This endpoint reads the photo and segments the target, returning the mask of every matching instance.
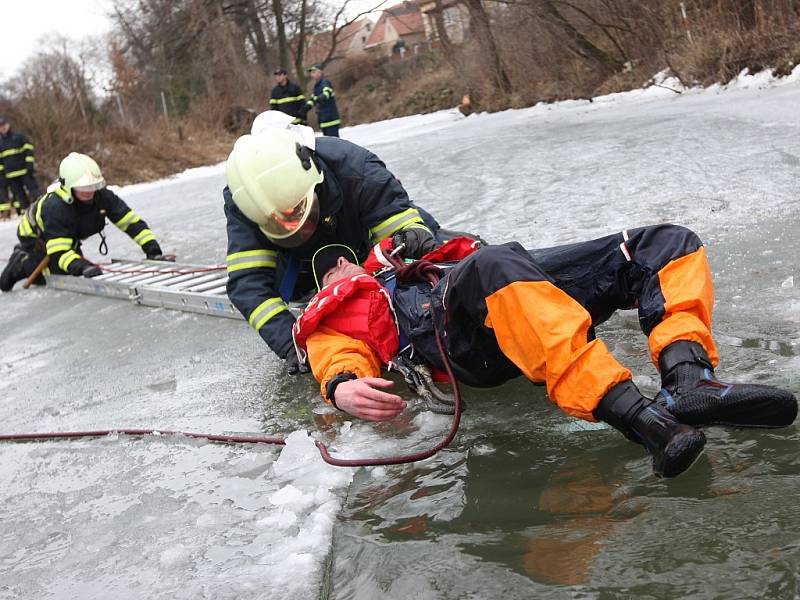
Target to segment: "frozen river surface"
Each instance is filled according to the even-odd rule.
[[[342,456],[390,454],[433,446],[450,422],[414,406],[394,425],[351,423],[323,408],[312,379],[284,377],[282,366],[244,322],[145,308],[118,301],[38,288],[23,292],[19,287],[0,299],[0,433],[136,427],[194,431],[292,433],[287,447],[218,445],[176,437],[109,438],[0,446],[0,599],[281,598],[427,599],[618,598],[796,598],[800,592],[800,434],[796,426],[774,431],[709,429],[707,450],[693,470],[671,482],[653,478],[645,452],[612,430],[573,421],[550,405],[541,390],[518,380],[492,391],[466,391],[469,408],[455,444],[424,464],[354,471],[322,465],[309,435],[330,437]],[[528,247],[544,247],[666,221],[691,227],[705,240],[717,288],[714,328],[723,360],[717,373],[730,379],[762,381],[800,392],[800,82],[750,78],[728,88],[675,94],[664,89],[467,118],[445,112],[344,129],[342,135],[379,153],[417,201],[449,228],[475,231],[490,241],[518,240]],[[221,198],[224,171],[219,166],[120,191],[182,263],[224,263],[226,243]],[[599,332],[648,394],[659,386],[634,312],[614,316]],[[139,252],[124,235],[110,230],[111,255],[136,258]],[[15,240],[13,223],[0,223],[0,248],[6,257]],[[84,247],[96,259],[96,239]]]

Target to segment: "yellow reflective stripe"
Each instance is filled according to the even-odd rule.
[[[11,179],[9,178],[14,178],[27,174],[28,170],[29,169],[25,168],[20,170],[9,172],[6,173],[6,178]]]
[[[37,203],[37,207],[35,213],[35,219],[36,223],[39,227],[39,231],[44,231],[44,226],[43,219],[41,215],[44,203],[43,199]]]
[[[226,260],[228,273],[244,269],[265,267],[274,269],[277,264],[277,251],[262,249],[233,253],[227,256]]]
[[[131,224],[138,222],[141,220],[138,214],[133,210],[129,210],[123,217],[114,223],[115,226],[125,233]]]
[[[132,239],[136,242],[141,246],[145,244],[150,241],[155,240],[155,236],[151,230],[146,228],[144,229]]]
[[[282,104],[304,100],[305,100],[305,95],[298,95],[300,96],[281,98],[283,99],[271,99],[271,103],[278,104]]]
[[[252,312],[248,320],[249,324],[258,331],[273,317],[288,308],[284,301],[279,297],[270,298],[258,305]]]
[[[46,244],[46,248],[47,254],[55,254],[59,252],[63,252],[67,251],[71,249],[73,244],[73,238],[54,238],[47,241]]]
[[[25,160],[27,161],[25,162],[29,162],[33,163],[35,161],[33,156],[27,156]]]
[[[61,270],[67,272],[69,265],[76,260],[80,258],[80,256],[76,251],[70,250],[66,252],[59,258],[58,265]]]
[[[38,237],[34,231],[29,221],[27,214],[23,214],[18,230],[19,234],[24,237]],[[0,205],[0,211],[7,210],[12,205],[8,204],[8,205]],[[5,206],[8,208],[2,208]]]
[[[25,150],[24,146],[21,147],[11,148],[4,151],[0,155],[1,156],[5,158],[5,157],[10,156],[24,152]]]
[[[32,144],[28,143],[27,143],[23,145],[22,148],[23,151],[28,150],[33,151],[34,147]]]
[[[70,193],[62,187],[59,186],[52,190],[58,196],[63,200],[69,204],[72,200]]]
[[[322,91],[322,94],[328,99],[333,96],[335,95],[333,90],[331,87],[325,86]]]
[[[2,212],[7,211],[11,209],[11,202],[7,202],[5,203],[0,203],[0,212]]]
[[[382,241],[397,231],[415,223],[424,223],[416,208],[410,208],[389,218],[370,229],[370,233],[373,245]]]
[[[339,125],[342,121],[340,119],[336,119],[336,120],[324,122],[319,124],[319,127],[322,128],[330,127],[335,125]]]

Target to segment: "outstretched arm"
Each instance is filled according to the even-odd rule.
[[[382,365],[376,353],[365,343],[326,327],[322,326],[311,334],[307,341],[308,354],[314,375],[320,383],[323,398],[341,410],[361,419],[376,421],[390,420],[398,415],[407,406],[400,396],[383,391],[393,385],[391,381],[379,377]],[[343,374],[350,374],[351,378],[338,381]]]

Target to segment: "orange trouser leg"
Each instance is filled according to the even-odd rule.
[[[487,314],[485,325],[493,330],[499,346],[505,356],[515,364],[529,380],[540,382],[545,380],[549,397],[567,414],[591,421],[595,420],[592,413],[608,390],[618,383],[631,379],[631,373],[616,361],[601,340],[587,341],[591,318],[589,314],[577,301],[548,281],[516,281],[505,286],[486,297]]]
[[[658,273],[659,282],[664,301],[664,317],[653,329],[648,338],[652,361],[658,368],[658,359],[661,352],[668,345],[679,340],[687,340],[697,342],[706,350],[713,365],[717,365],[719,360],[716,346],[711,333],[711,323],[714,299],[713,283],[704,248],[701,247],[691,253],[669,262]]]

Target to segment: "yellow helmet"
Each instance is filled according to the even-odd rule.
[[[80,153],[72,152],[61,161],[59,168],[59,177],[62,187],[71,194],[73,189],[79,191],[95,191],[106,187],[106,182],[98,165],[91,157]]]
[[[296,247],[309,239],[316,228],[319,215],[319,205],[314,189],[323,179],[323,175],[313,160],[313,151],[304,144],[302,137],[292,131],[272,128],[255,135],[244,135],[237,140],[226,164],[226,179],[235,204],[247,218],[256,223],[268,238],[276,244],[285,247]]]

